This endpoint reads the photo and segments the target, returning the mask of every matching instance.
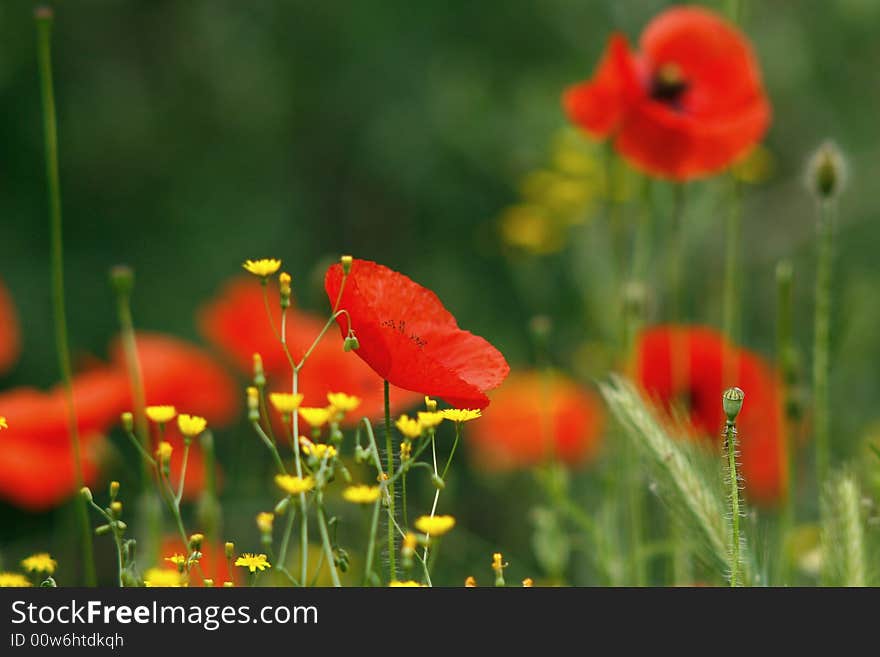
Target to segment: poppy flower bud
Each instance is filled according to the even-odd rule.
[[[340,261],[344,276],[350,273],[352,267],[353,259],[351,255],[344,255],[340,257]]]
[[[807,170],[807,183],[811,191],[821,200],[829,200],[837,197],[844,184],[846,176],[846,164],[842,154],[834,142],[828,141],[821,145],[817,151],[810,158]]]
[[[722,400],[723,408],[726,415],[728,424],[734,423],[742,407],[744,398],[744,391],[736,386],[728,389],[723,393]]]
[[[130,295],[134,284],[134,274],[132,269],[125,265],[118,265],[110,268],[110,281],[113,288],[118,295],[126,297]]]
[[[353,332],[349,332],[349,333],[345,339],[343,347],[346,352],[354,351],[358,350],[360,346],[358,339],[354,336]]]
[[[255,387],[261,388],[265,385],[266,381],[262,358],[259,353],[253,353],[253,374],[254,372],[253,380]]]
[[[123,412],[121,415],[121,422],[125,431],[129,433],[133,431],[134,425],[133,414],[130,412]]]

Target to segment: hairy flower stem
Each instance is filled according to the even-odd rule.
[[[727,449],[728,467],[731,523],[730,570],[730,586],[735,587],[739,585],[740,569],[740,519],[739,486],[736,459],[736,441],[737,431],[734,421],[729,420],[726,424],[725,433],[725,441]]]
[[[833,200],[824,199],[819,201],[818,244],[818,263],[816,284],[813,359],[814,420],[816,452],[816,475],[818,484],[823,485],[827,477],[830,464],[830,427],[831,421],[829,401],[831,292],[832,280],[834,223],[835,224],[835,206]]]
[[[78,490],[84,485],[81,454],[81,447],[74,404],[64,293],[63,236],[58,158],[57,127],[53,82],[51,54],[51,33],[53,18],[52,10],[47,7],[38,7],[35,11],[38,46],[39,74],[40,78],[46,163],[47,190],[50,226],[50,245],[51,293],[56,347],[60,372],[65,393],[75,484]],[[93,544],[85,498],[79,496],[75,502],[77,522],[81,535],[81,545],[85,583],[89,586],[96,586]]]
[[[396,580],[396,547],[394,535],[395,505],[395,481],[390,479],[388,483],[389,489],[388,510],[389,514],[388,533],[389,571],[390,581]],[[384,380],[384,404],[386,451],[386,465],[389,476],[394,472],[394,463],[393,440],[391,428],[390,401],[390,393],[389,382]]]

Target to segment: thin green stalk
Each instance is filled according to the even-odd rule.
[[[184,444],[184,449],[178,486],[178,490],[175,497],[175,502],[178,506],[182,500],[189,454],[191,440],[187,439]]]
[[[83,486],[83,476],[80,441],[74,404],[64,293],[63,239],[56,117],[51,56],[51,31],[53,20],[53,11],[47,7],[38,7],[35,11],[38,45],[38,53],[45,146],[47,189],[50,229],[50,247],[51,293],[57,357],[65,394],[74,471],[74,480],[78,490]],[[85,501],[81,496],[74,502],[80,531],[85,581],[88,586],[96,586],[93,544]]]
[[[739,326],[739,281],[741,277],[738,270],[741,245],[742,204],[740,183],[731,175],[730,179],[732,188],[730,208],[726,218],[725,243],[725,258],[722,321],[724,335],[733,342],[737,342]],[[731,385],[736,382],[725,381],[725,385]]]
[[[381,507],[381,496],[374,504],[370,526],[369,539],[367,549],[366,561],[362,586],[366,586],[372,577],[372,567],[375,551],[375,545],[377,536],[378,528],[379,515]]]
[[[461,437],[461,422],[455,422],[455,429],[456,427],[454,442],[441,475],[441,478],[445,480],[447,474],[451,464]]]
[[[255,431],[270,452],[280,473],[278,474],[287,474],[282,460],[275,444],[264,431],[258,421],[254,420],[251,423]]]
[[[784,410],[783,425],[787,473],[787,487],[780,518],[779,558],[782,583],[788,584],[793,569],[787,546],[787,540],[794,525],[797,464],[792,423],[789,415],[793,365],[792,361],[794,352],[793,333],[793,272],[791,262],[783,261],[776,266],[777,294],[777,323],[776,350],[777,368],[782,374],[781,390]]]
[[[318,492],[316,514],[325,554],[330,571],[331,579],[333,583],[334,587],[340,587],[341,585],[337,571],[325,519],[323,505],[322,492]]]
[[[395,520],[395,485],[394,480],[388,480],[389,490],[388,509],[389,515],[388,538],[389,564],[389,577],[391,582],[397,579],[396,568],[396,546],[394,535],[393,521]],[[386,465],[389,476],[394,472],[394,463],[393,440],[391,427],[390,404],[390,393],[389,382],[384,380],[384,406],[386,450]]]
[[[686,188],[685,183],[676,183],[673,187],[673,206],[670,226],[672,245],[672,251],[670,261],[669,287],[670,309],[670,316],[673,322],[681,322],[685,321],[684,312],[684,288],[683,266],[685,255],[685,222],[684,217],[686,198]]]
[[[825,199],[819,201],[818,247],[819,248],[815,300],[813,365],[814,418],[816,453],[816,473],[818,485],[823,485],[827,477],[830,465],[831,455],[830,437],[831,415],[829,402],[831,297],[833,258],[833,244],[836,207],[833,200]]]

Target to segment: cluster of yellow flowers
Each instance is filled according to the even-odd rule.
[[[50,554],[44,552],[34,554],[22,560],[20,564],[24,571],[44,577],[49,577],[55,573],[57,566],[57,561],[50,556]],[[11,587],[20,588],[33,586],[31,580],[23,574],[14,572],[0,572],[0,588]]]

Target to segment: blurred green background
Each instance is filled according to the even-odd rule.
[[[490,339],[516,367],[531,364],[528,318],[541,313],[554,318],[551,358],[584,380],[603,375],[602,345],[607,339],[606,233],[599,217],[574,230],[561,251],[543,257],[513,250],[500,237],[498,216],[518,199],[522,176],[548,163],[554,137],[565,124],[558,97],[565,86],[590,75],[611,29],[623,29],[632,39],[667,2],[569,0],[328,2],[203,0],[61,0],[55,4],[54,54],[66,244],[67,301],[73,353],[102,355],[117,326],[106,271],[116,263],[129,263],[138,272],[134,310],[137,326],[196,338],[193,311],[250,257],[283,257],[304,306],[323,312],[327,305],[320,282],[327,263],[343,252],[385,263],[435,290],[463,326]],[[801,181],[805,158],[825,138],[835,138],[849,158],[850,178],[841,206],[834,333],[835,447],[854,454],[865,426],[877,417],[880,309],[873,302],[880,277],[876,263],[880,198],[868,182],[880,154],[880,88],[878,84],[880,4],[874,0],[802,0],[796,3],[745,2],[745,27],[759,55],[775,116],[766,143],[774,162],[771,179],[747,190],[744,222],[743,343],[771,356],[774,337],[774,269],[779,258],[791,257],[795,268],[799,344],[806,350],[811,339],[815,209]],[[57,379],[48,294],[48,229],[32,2],[13,0],[1,3],[0,119],[0,274],[15,296],[24,329],[24,353],[17,368],[0,386],[49,385]],[[483,539],[443,553],[464,563],[450,566],[450,583],[508,543],[523,552],[516,571],[530,572],[528,505],[510,478],[486,481],[459,464],[462,480],[450,500],[479,499],[478,508],[452,507]],[[692,320],[719,325],[723,257],[718,182],[691,184],[688,278]],[[33,535],[0,522],[0,539],[32,542],[46,524],[8,509],[2,515],[31,524]],[[635,210],[624,206],[623,221],[635,221]]]

